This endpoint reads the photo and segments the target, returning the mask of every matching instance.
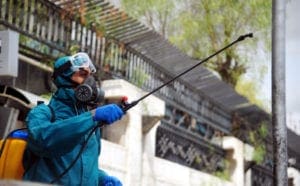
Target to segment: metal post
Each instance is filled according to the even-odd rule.
[[[273,135],[273,151],[274,155],[273,180],[275,186],[288,186],[287,167],[287,131],[286,127],[285,92],[285,24],[286,4],[286,0],[273,0],[272,5],[272,113]]]

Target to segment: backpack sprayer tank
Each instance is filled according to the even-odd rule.
[[[23,163],[22,165],[23,154],[26,147],[27,142],[26,140],[28,135],[27,132],[18,129],[13,131],[5,138],[6,139],[0,140],[0,148],[1,146],[0,153],[0,179],[22,179],[22,177],[24,172]]]

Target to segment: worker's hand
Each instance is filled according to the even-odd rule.
[[[113,176],[105,176],[103,182],[103,184],[101,185],[106,186],[122,186],[122,185],[121,181],[117,178]]]
[[[120,107],[118,105],[114,104],[110,104],[102,106],[95,108],[97,109],[92,110],[93,118],[96,121],[104,122],[107,124],[111,124],[120,119],[124,114],[124,113]]]

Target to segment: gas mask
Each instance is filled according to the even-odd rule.
[[[78,86],[77,87],[75,90],[75,96],[78,101],[85,104],[89,105],[93,105],[98,104],[104,100],[104,95],[105,95],[104,91],[97,87],[96,82],[93,76],[89,76],[84,82],[84,83]]]
[[[72,81],[71,78],[72,74],[81,70],[81,69],[88,68],[93,75],[96,71],[96,69],[87,53],[81,52],[79,52],[72,56],[65,56],[60,58],[55,62],[54,67],[54,71],[52,75],[54,82],[57,87],[68,87],[73,88],[73,87],[78,85],[77,83]]]

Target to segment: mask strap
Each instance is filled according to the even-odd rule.
[[[64,85],[58,87],[65,88],[73,88],[79,85],[80,84],[76,82],[71,79],[70,77],[63,75],[63,71],[64,72],[72,67],[72,65],[70,61],[67,62],[59,67],[55,69],[54,70],[52,77],[54,79],[55,79],[59,76],[66,80],[67,81],[73,84],[71,85]]]
[[[72,65],[70,61],[67,62],[59,67],[54,69],[54,71],[52,77],[54,79],[55,79],[59,76],[62,76],[63,78],[62,73],[71,68]]]
[[[73,88],[79,86],[77,85],[81,85],[80,84],[74,81],[69,77],[68,76],[60,75],[60,77],[61,77],[67,81],[73,84],[71,85],[63,85],[57,87],[64,88]]]

